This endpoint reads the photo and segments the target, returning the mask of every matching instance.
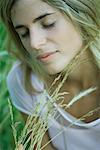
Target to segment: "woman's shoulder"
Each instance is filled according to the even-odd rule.
[[[13,85],[20,84],[21,88],[23,86],[24,88],[24,72],[22,67],[22,63],[20,61],[16,61],[13,65],[7,76],[7,83],[8,85],[11,84]],[[36,88],[37,91],[42,91],[44,89],[44,85],[42,81],[33,73],[31,75],[31,79],[33,87]]]
[[[22,112],[26,113],[27,114],[31,114],[34,109],[36,104],[39,100],[38,100],[41,95],[37,94],[39,95],[32,95],[27,92],[24,86],[23,79],[23,70],[21,66],[21,62],[17,61],[18,62],[15,62],[8,74],[7,79],[7,86],[11,99],[12,102],[15,107]],[[40,88],[38,87],[42,88],[42,86],[40,82],[39,84],[39,79],[38,81],[36,77],[33,73],[32,78],[32,80],[35,87]]]
[[[21,62],[20,61],[16,61],[13,65],[7,76],[7,81],[11,80],[15,77],[18,72],[19,76],[22,74],[21,66]]]

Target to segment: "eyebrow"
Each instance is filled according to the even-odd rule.
[[[46,17],[47,16],[54,14],[55,12],[51,13],[46,13],[41,15],[33,20],[33,24],[34,23]],[[25,27],[24,25],[17,25],[13,28],[17,29]]]

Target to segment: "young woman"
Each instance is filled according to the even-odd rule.
[[[52,143],[45,147],[49,149],[68,150],[99,150],[100,144],[100,113],[99,109],[100,103],[100,26],[99,22],[98,1],[96,0],[83,0],[85,1],[77,0],[19,0],[0,0],[0,9],[1,17],[3,21],[7,27],[9,32],[17,47],[17,56],[19,60],[13,67],[8,75],[7,80],[8,89],[10,93],[14,106],[20,110],[24,115],[31,115],[34,111],[37,103],[40,103],[40,114],[45,115],[47,108],[46,110],[44,106],[46,102],[51,101],[53,105],[56,110],[59,117],[49,116],[48,120],[48,124],[50,127],[48,130],[49,133],[44,140],[50,140],[47,138],[53,138]],[[93,110],[97,110],[90,114],[86,115]],[[66,105],[68,109],[61,108]],[[61,95],[64,97],[55,97]],[[84,118],[83,122],[80,120]]]

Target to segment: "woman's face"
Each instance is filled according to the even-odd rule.
[[[13,7],[11,12],[11,16],[14,27],[20,38],[24,46],[29,52],[34,53],[35,58],[38,61],[42,62],[45,68],[49,74],[55,74],[61,72],[69,63],[76,54],[82,47],[82,39],[79,32],[71,22],[69,19],[58,10],[52,7],[46,3],[41,0],[19,0],[16,3]]]

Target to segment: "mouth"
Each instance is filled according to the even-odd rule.
[[[53,51],[55,52],[50,52],[42,54],[37,57],[37,59],[44,62],[49,60],[59,51]]]

